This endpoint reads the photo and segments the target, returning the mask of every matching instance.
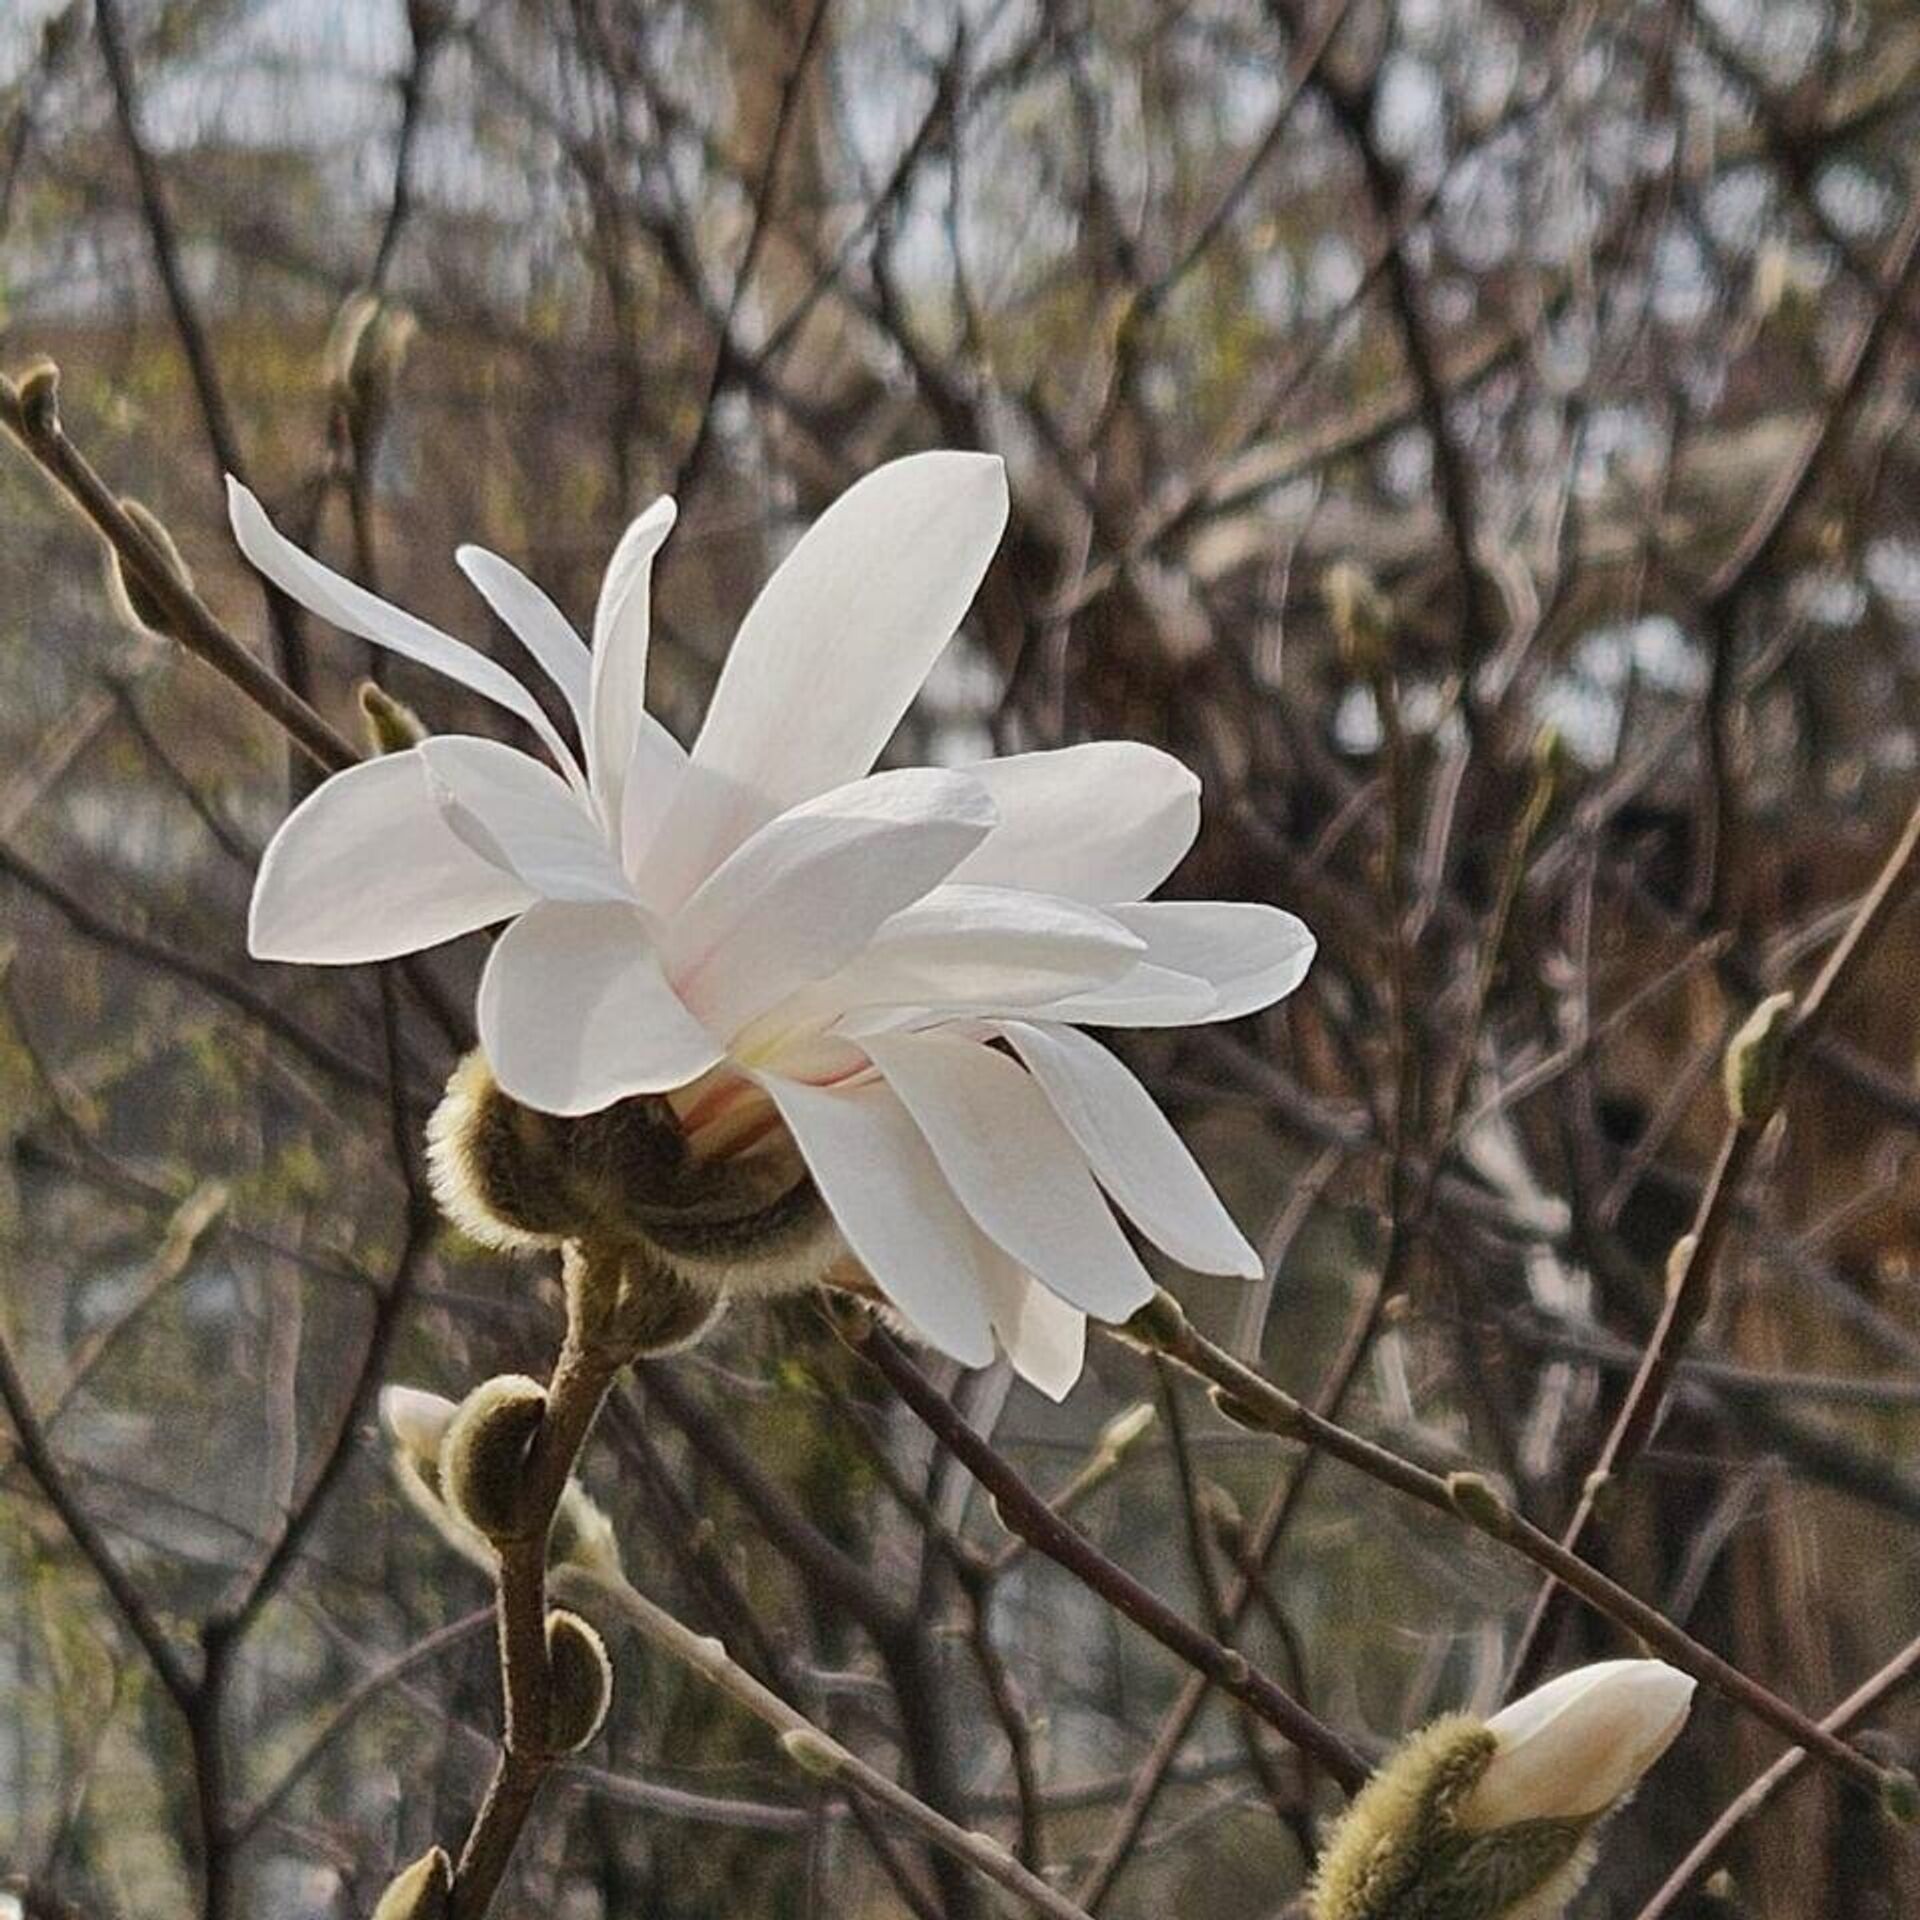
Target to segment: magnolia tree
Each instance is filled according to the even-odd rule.
[[[13,1159],[0,1356],[5,1411],[0,1886],[23,1915],[1042,1915],[1421,1920],[1890,1918],[1920,1901],[1904,1686],[1918,1674],[1912,1034],[1920,540],[1909,523],[1920,39],[1899,9],[1363,4],[1118,10],[785,7],[144,7],[94,0],[5,32],[12,134],[0,190],[22,313],[0,411],[11,442],[0,868],[17,931],[1,977]],[[131,318],[72,273],[134,251]],[[338,150],[371,99],[379,186]]]

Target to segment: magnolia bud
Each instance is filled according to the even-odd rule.
[[[1164,1287],[1157,1287],[1153,1297],[1121,1324],[1119,1331],[1134,1344],[1148,1351],[1173,1351],[1180,1346],[1189,1330],[1189,1322],[1178,1300]]]
[[[367,738],[373,754],[382,755],[408,750],[427,737],[427,727],[414,710],[370,679],[360,682],[357,692]]]
[[[548,1745],[554,1753],[571,1753],[590,1743],[604,1720],[611,1698],[612,1668],[604,1643],[598,1632],[577,1614],[557,1609],[547,1615],[546,1640],[549,1674]]]
[[[108,597],[122,623],[135,630],[165,634],[171,629],[167,612],[138,574],[128,569],[116,547],[108,546],[103,549]],[[172,575],[183,588],[191,588],[191,576],[167,528],[138,500],[124,497],[119,505],[161,555]]]
[[[524,1375],[501,1375],[485,1382],[466,1397],[449,1423],[439,1454],[441,1492],[455,1514],[493,1542],[516,1538],[520,1529],[521,1492],[528,1454],[545,1416],[547,1395],[540,1383]]]
[[[1658,1661],[1614,1661],[1583,1668],[1548,1684],[1482,1723],[1464,1716],[1444,1720],[1416,1735],[1390,1756],[1345,1814],[1324,1852],[1310,1904],[1314,1920],[1398,1920],[1415,1915],[1467,1920],[1551,1920],[1564,1912],[1591,1867],[1593,1829],[1626,1797],[1679,1732],[1689,1708],[1694,1682]]]
[[[445,1850],[436,1845],[392,1880],[374,1909],[373,1920],[442,1920],[447,1911],[452,1881],[451,1861]]]
[[[1656,1660],[1615,1660],[1582,1667],[1552,1681],[1501,1710],[1486,1724],[1498,1742],[1496,1754],[1461,1812],[1468,1824],[1481,1829],[1540,1819],[1592,1819],[1623,1800],[1678,1735],[1688,1715],[1695,1684],[1690,1676]]]
[[[789,1759],[803,1771],[818,1778],[831,1779],[845,1770],[846,1752],[840,1744],[811,1726],[791,1728],[780,1735],[779,1744]]]
[[[1762,1000],[1728,1044],[1723,1064],[1723,1078],[1729,1113],[1740,1126],[1750,1128],[1765,1125],[1778,1104],[1782,1088],[1790,1018],[1795,1004],[1792,994],[1781,991]]]
[[[564,1187],[559,1141],[563,1123],[512,1100],[499,1087],[483,1056],[474,1050],[458,1064],[427,1127],[429,1172],[436,1199],[453,1224],[480,1244],[515,1251],[559,1246],[580,1224]]]
[[[14,389],[23,428],[30,438],[44,438],[56,433],[59,427],[58,394],[61,370],[52,360],[44,357],[37,360],[15,378]]]
[[[711,1291],[691,1284],[641,1247],[610,1246],[603,1243],[572,1242],[563,1254],[563,1278],[572,1319],[586,1341],[616,1353],[623,1362],[640,1356],[669,1354],[694,1344],[724,1312],[725,1303]]]
[[[1502,1537],[1510,1530],[1513,1517],[1509,1504],[1485,1476],[1472,1472],[1461,1471],[1448,1474],[1446,1482],[1448,1498],[1456,1511],[1478,1529],[1494,1537]]]
[[[1151,1401],[1138,1401],[1123,1409],[1106,1422],[1099,1431],[1094,1451],[1098,1454],[1118,1461],[1151,1430],[1158,1418],[1157,1410]]]

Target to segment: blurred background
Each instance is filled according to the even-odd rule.
[[[1719,1055],[1760,992],[1811,976],[1920,793],[1920,551],[1915,464],[1920,16],[1900,0],[965,0],[339,0],[16,0],[0,10],[0,361],[54,356],[73,442],[169,526],[203,594],[262,657],[350,732],[366,649],[265,599],[223,530],[223,468],[333,563],[485,648],[510,648],[451,564],[466,538],[511,554],[581,621],[623,524],[660,490],[682,503],[656,588],[653,706],[689,736],[740,613],[795,531],[868,465],[931,444],[1004,453],[1015,517],[975,612],[896,746],[901,757],[959,758],[1120,734],[1166,745],[1203,773],[1208,823],[1170,891],[1281,902],[1318,930],[1321,959],[1292,1001],[1236,1028],[1121,1038],[1269,1258],[1264,1288],[1167,1276],[1205,1327],[1421,1461],[1490,1471],[1548,1528],[1573,1512],[1724,1131]],[[9,441],[0,463],[0,1335],[39,1448],[0,1428],[0,1880],[31,1915],[366,1915],[395,1865],[465,1829],[498,1725],[487,1588],[396,1496],[370,1398],[390,1378],[457,1394],[494,1369],[544,1370],[559,1321],[550,1275],[440,1235],[414,1248],[385,1089],[389,1022],[416,1123],[458,1051],[482,941],[439,952],[408,982],[250,964],[244,910],[257,851],[309,777],[266,723],[203,665],[115,619],[95,539]],[[1281,1916],[1336,1795],[998,1525],[804,1306],[751,1314],[623,1388],[585,1463],[639,1583],[964,1823],[996,1832],[1102,1915]],[[1589,1536],[1601,1564],[1781,1694],[1823,1713],[1920,1632],[1919,923],[1895,920],[1764,1141],[1668,1418]],[[1520,1562],[1332,1465],[1238,1430],[1135,1356],[1103,1342],[1064,1409],[990,1374],[952,1381],[974,1419],[1047,1491],[1098,1465],[1076,1515],[1116,1557],[1372,1750],[1437,1710],[1494,1701],[1536,1596]],[[861,1829],[696,1680],[624,1643],[610,1729],[549,1790],[501,1907],[576,1919],[985,1914],[981,1888]],[[1812,1768],[1671,1909],[1689,1920],[1876,1920],[1920,1909],[1912,1845]],[[1704,1695],[1685,1741],[1618,1824],[1581,1915],[1628,1920],[1780,1741]],[[1577,1607],[1549,1620],[1534,1670],[1633,1649]],[[501,723],[391,662],[378,670],[436,729]],[[141,1599],[158,1657],[101,1587],[100,1549]],[[1920,1717],[1891,1701],[1868,1739],[1911,1761]]]

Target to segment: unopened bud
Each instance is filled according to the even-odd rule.
[[[622,1363],[638,1357],[670,1354],[695,1344],[724,1312],[725,1302],[708,1289],[694,1285],[641,1247],[570,1241],[563,1254],[563,1278],[572,1322],[586,1342],[616,1355]]]
[[[29,438],[49,438],[59,430],[58,396],[60,371],[56,363],[44,357],[33,362],[13,380],[23,428]]]
[[[128,567],[118,549],[108,544],[102,550],[108,598],[121,622],[134,630],[165,634],[172,630],[167,610],[137,570]],[[191,589],[191,576],[167,528],[138,500],[124,497],[119,505],[156,550],[179,587]]]
[[[374,755],[384,755],[408,750],[427,737],[428,729],[417,713],[369,678],[360,682],[357,692],[366,737]]]
[[[1136,1345],[1149,1351],[1172,1352],[1179,1348],[1190,1330],[1188,1319],[1176,1298],[1165,1287],[1157,1287],[1152,1298],[1129,1317],[1120,1328],[1121,1333]]]
[[[1351,562],[1340,562],[1326,570],[1321,581],[1322,594],[1344,663],[1357,677],[1370,679],[1385,671],[1391,660],[1393,625],[1391,609],[1366,571]]]
[[[1447,1475],[1446,1487],[1449,1500],[1456,1512],[1480,1530],[1496,1537],[1503,1537],[1511,1527],[1513,1517],[1510,1505],[1487,1478],[1475,1472],[1460,1471]]]
[[[589,1744],[604,1720],[612,1697],[612,1667],[600,1634],[578,1615],[558,1608],[548,1615],[546,1626],[549,1685],[548,1746],[555,1753],[575,1752]]]
[[[811,1726],[790,1728],[779,1736],[779,1744],[788,1758],[803,1771],[818,1778],[831,1779],[844,1772],[847,1756],[840,1744]]]
[[[1723,1065],[1723,1078],[1728,1108],[1737,1124],[1748,1129],[1764,1125],[1777,1107],[1782,1091],[1790,1022],[1795,1003],[1791,993],[1780,992],[1763,999],[1728,1043]]]
[[[436,1845],[405,1869],[391,1881],[374,1909],[373,1920],[442,1920],[448,1910],[452,1879],[451,1863],[446,1851]]]
[[[440,1481],[443,1497],[461,1519],[495,1543],[518,1537],[521,1525],[521,1496],[528,1454],[546,1413],[547,1393],[540,1383],[524,1375],[502,1375],[486,1381],[467,1396],[450,1422],[440,1452]]]
[[[1293,1431],[1293,1423],[1283,1418],[1277,1418],[1265,1408],[1239,1396],[1216,1383],[1208,1388],[1208,1397],[1216,1412],[1225,1420],[1243,1430],[1267,1436],[1285,1435]]]
[[[417,325],[410,311],[387,302],[373,292],[361,290],[349,295],[339,310],[322,354],[325,374],[337,405],[346,413],[356,437],[364,438],[381,424]]]

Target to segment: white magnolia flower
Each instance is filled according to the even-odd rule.
[[[1688,1716],[1695,1685],[1693,1678],[1658,1660],[1624,1659],[1587,1665],[1560,1676],[1505,1707],[1485,1723],[1498,1742],[1493,1758],[1459,1811],[1462,1826],[1481,1831],[1537,1820],[1585,1820],[1601,1814],[1629,1795],[1679,1734]]]
[[[1004,529],[1008,494],[997,458],[939,451],[891,462],[855,485],[800,540],[747,613],[690,753],[644,710],[651,564],[676,515],[661,498],[627,529],[602,581],[589,649],[544,593],[503,558],[464,546],[458,564],[558,691],[577,731],[578,751],[522,682],[485,655],[356,586],[285,541],[246,488],[230,482],[232,527],[249,560],[286,592],[337,626],[447,675],[528,724],[552,764],[490,739],[444,735],[335,775],[289,816],[264,856],[253,901],[249,945],[259,958],[343,964],[389,959],[506,920],[478,991],[480,1039],[502,1087],[530,1107],[578,1115],[639,1093],[670,1095],[698,1153],[747,1153],[790,1134],[853,1254],[921,1336],[967,1364],[985,1364],[998,1341],[1021,1374],[1058,1396],[1078,1377],[1087,1314],[1117,1320],[1144,1303],[1153,1285],[1107,1206],[1108,1198],[1169,1255],[1201,1271],[1256,1275],[1257,1258],[1144,1088],[1080,1026],[1168,1026],[1227,1019],[1275,1002],[1303,978],[1314,942],[1297,918],[1261,904],[1146,901],[1197,833],[1198,781],[1173,758],[1139,743],[1095,743],[941,770],[868,771],[965,613]]]

